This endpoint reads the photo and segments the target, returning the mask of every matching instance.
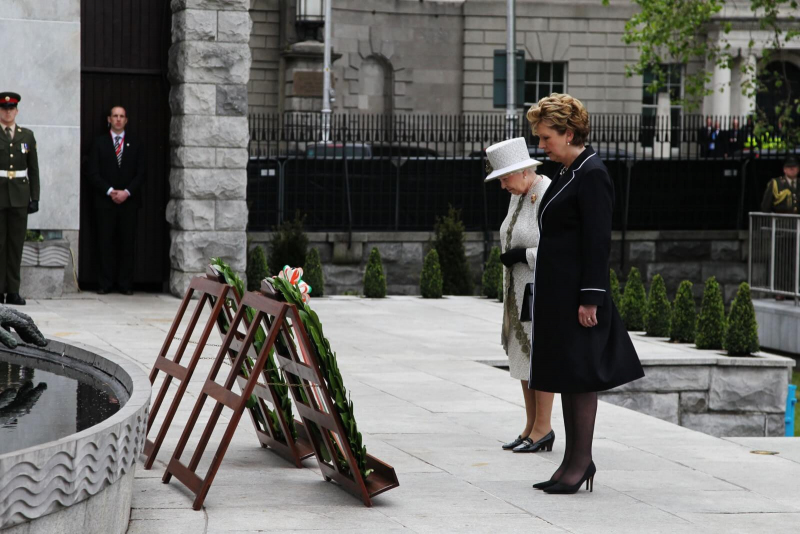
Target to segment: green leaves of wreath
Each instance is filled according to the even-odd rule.
[[[297,432],[287,384],[282,372],[277,367],[274,360],[274,350],[271,350],[265,368],[269,380],[279,397],[280,408],[288,425],[293,437],[297,438]],[[223,276],[226,282],[235,288],[240,296],[244,296],[245,288],[243,280],[223,261],[219,258],[214,258],[211,263]],[[277,438],[283,440],[283,434],[278,417],[266,404],[260,403],[270,420],[270,424]],[[266,334],[260,325],[256,332],[254,343],[257,353],[260,351],[266,339]],[[262,423],[266,424],[261,417],[260,412],[257,408],[259,404],[257,396],[252,395],[248,401],[247,406]],[[256,314],[253,309],[248,308],[244,311],[249,322],[253,321]],[[249,376],[245,365],[242,369],[245,377]],[[236,309],[235,301],[230,307]],[[252,359],[248,358],[252,366]]]
[[[299,288],[283,278],[276,277],[268,280],[277,291],[281,293],[287,302],[296,306],[302,322],[312,341],[327,386],[343,423],[346,436],[360,473],[366,478],[373,470],[367,468],[367,451],[362,442],[362,436],[357,427],[352,400],[348,398],[347,392],[339,369],[336,355],[332,350],[328,341],[324,336],[321,323],[318,316],[304,300]],[[340,456],[338,464],[346,466],[346,462]],[[343,454],[337,449],[337,456]]]

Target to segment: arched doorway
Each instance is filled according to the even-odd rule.
[[[168,52],[171,40],[171,17],[170,2],[163,0],[81,0],[81,181],[79,259],[79,282],[83,289],[95,289],[97,258],[104,251],[97,250],[93,192],[88,182],[87,169],[88,153],[95,137],[109,130],[106,120],[110,106],[119,105],[126,107],[129,119],[127,130],[146,145],[147,177],[141,193],[143,201],[138,220],[134,285],[137,290],[163,291],[169,278],[169,229],[164,214],[169,197],[169,131],[170,117],[167,69]]]
[[[392,65],[385,57],[378,55],[371,55],[364,59],[359,69],[359,80],[360,84],[359,99],[359,111],[389,115],[393,114],[394,74]]]
[[[787,98],[795,99],[800,98],[800,67],[791,61],[773,61],[768,64],[760,78],[766,89],[757,94],[756,99],[757,108],[766,114],[767,118],[772,122],[776,117],[775,107],[780,103],[785,102]],[[800,116],[795,108],[792,116],[796,124],[800,120]],[[776,79],[785,80],[788,82],[780,84],[776,83]]]

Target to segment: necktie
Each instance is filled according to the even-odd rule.
[[[13,138],[12,134],[12,130],[10,127],[6,127],[5,130],[6,135],[11,139]]]
[[[115,139],[115,151],[118,164],[118,166],[121,166],[122,152],[121,140],[121,136],[116,136]]]

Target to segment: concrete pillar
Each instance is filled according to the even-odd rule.
[[[723,116],[731,115],[731,89],[730,85],[731,79],[731,69],[714,64],[707,64],[707,68],[713,68],[711,84],[712,94],[707,96],[704,101],[704,114],[708,115]]]
[[[221,257],[237,271],[243,273],[246,265],[246,228],[248,215],[246,197],[248,150],[247,87],[251,63],[249,40],[252,23],[248,12],[249,0],[172,0],[173,14],[172,45],[169,52],[170,105],[172,114],[170,129],[171,160],[170,195],[166,216],[171,226],[170,269],[170,291],[177,295],[183,294],[191,278],[204,272],[212,257]]]

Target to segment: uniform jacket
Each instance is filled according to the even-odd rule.
[[[132,196],[125,202],[133,202],[137,205],[141,204],[142,193],[141,189],[146,177],[146,164],[143,144],[126,132],[125,137],[121,165],[118,165],[113,140],[110,133],[106,133],[97,137],[94,142],[90,153],[89,166],[89,178],[93,188],[96,193],[98,201],[112,203],[113,201],[107,194],[108,188],[128,190]]]
[[[797,184],[797,179],[792,182],[784,176],[772,179],[768,183],[762,200],[761,211],[769,213],[798,214]]]
[[[536,390],[564,393],[603,391],[642,377],[644,373],[630,338],[611,299],[609,284],[609,261],[614,193],[613,184],[606,168],[592,148],[588,146],[565,172],[556,174],[542,201],[538,218],[540,238],[533,284],[532,307],[531,365],[529,387]],[[598,324],[590,328],[582,327],[578,321],[579,305],[596,305]]]
[[[27,177],[0,177],[0,207],[27,207],[31,200],[39,200],[40,192],[39,169],[36,142],[33,132],[26,128],[15,126],[14,139],[9,139],[4,130],[0,127],[0,170],[9,171],[18,171],[27,170]]]

